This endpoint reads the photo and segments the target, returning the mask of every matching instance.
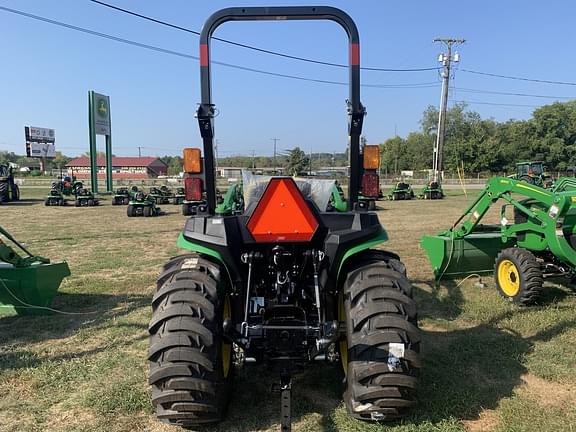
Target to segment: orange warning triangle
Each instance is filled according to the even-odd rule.
[[[310,241],[318,228],[319,224],[292,178],[272,178],[269,183],[247,224],[248,229],[257,242],[279,242]]]

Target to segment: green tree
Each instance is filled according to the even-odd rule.
[[[286,163],[284,165],[289,175],[296,175],[307,170],[309,166],[309,159],[306,155],[305,152],[298,147],[293,148],[295,149],[289,150]]]

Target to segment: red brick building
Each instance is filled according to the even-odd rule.
[[[112,157],[112,173],[113,179],[147,179],[167,175],[167,165],[157,157]],[[85,156],[71,160],[66,166],[78,179],[86,179],[90,178],[90,158]],[[97,157],[98,179],[104,179],[106,171],[106,162],[104,157]]]

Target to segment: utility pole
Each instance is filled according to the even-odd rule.
[[[138,152],[140,158],[141,156],[141,151],[142,147],[140,146],[136,147],[138,148]]]
[[[310,148],[309,166],[309,176],[313,175],[312,174],[312,144]]]
[[[252,153],[252,169],[254,172],[255,168],[255,151],[253,148]]]
[[[437,132],[436,143],[434,148],[433,163],[433,181],[439,181],[443,168],[443,163],[442,156],[445,133],[445,127],[450,75],[452,61],[459,62],[459,57],[458,53],[452,54],[452,46],[455,44],[462,44],[466,41],[464,39],[442,38],[436,38],[432,42],[440,42],[445,44],[447,48],[447,52],[439,55],[438,60],[443,64],[442,77],[443,79]]]
[[[279,139],[277,138],[272,138],[270,139],[274,142],[273,153],[273,159],[274,171],[274,175],[276,175],[277,166],[276,163],[276,157],[277,141],[279,141]]]

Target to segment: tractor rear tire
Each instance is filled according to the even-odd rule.
[[[9,201],[9,186],[7,181],[1,181],[0,184],[0,203]]]
[[[528,175],[524,175],[520,177],[519,180],[523,181],[529,184],[534,185],[536,182],[534,178]]]
[[[362,420],[383,421],[391,421],[404,417],[417,402],[415,394],[421,365],[420,354],[420,336],[418,327],[416,303],[412,298],[411,285],[403,272],[404,266],[399,260],[391,259],[387,261],[366,262],[349,273],[344,284],[344,298],[343,303],[347,334],[345,354],[346,373],[344,399],[349,415]]]
[[[136,214],[134,214],[134,209],[133,205],[128,205],[127,208],[127,215],[128,217],[132,217]]]
[[[165,265],[158,280],[157,291],[152,300],[152,317],[149,328],[150,338],[149,361],[150,366],[149,383],[152,387],[152,402],[159,420],[188,428],[222,420],[229,400],[233,372],[232,357],[232,345],[226,343],[223,337],[223,317],[226,310],[231,311],[221,292],[221,279],[225,274],[219,266],[197,255],[192,254],[174,258]]]
[[[151,217],[153,212],[153,208],[150,206],[145,206],[143,209],[143,216],[146,217]]]
[[[528,250],[521,248],[507,248],[500,252],[497,257],[495,264],[494,275],[497,289],[500,295],[509,301],[517,304],[527,306],[537,303],[543,288],[543,278],[540,266],[534,255]]]
[[[95,205],[95,201],[92,199],[88,199],[87,202],[87,206],[93,206]]]

